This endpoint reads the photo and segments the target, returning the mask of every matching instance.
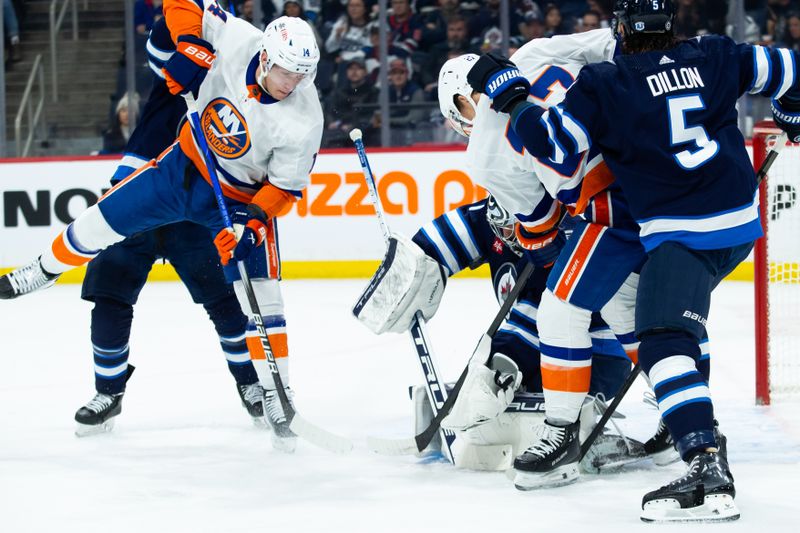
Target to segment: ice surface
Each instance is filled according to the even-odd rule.
[[[267,433],[253,427],[240,403],[210,323],[179,283],[148,284],[136,309],[130,359],[137,367],[113,433],[82,439],[74,437],[73,412],[93,396],[93,368],[89,336],[89,304],[80,301],[78,285],[59,286],[0,306],[0,532],[180,532],[279,531],[370,532],[396,531],[501,532],[616,532],[633,530],[696,531],[698,526],[652,526],[638,521],[641,495],[682,473],[681,465],[659,468],[648,462],[620,474],[584,477],[575,485],[547,491],[517,492],[503,474],[460,471],[438,460],[374,456],[364,447],[365,436],[412,436],[408,385],[422,380],[408,335],[374,336],[350,316],[349,310],[366,281],[352,281],[290,281],[283,283],[290,339],[292,386],[296,390],[298,409],[310,420],[356,441],[356,450],[347,457],[336,456],[302,442],[292,457],[272,451]],[[754,407],[752,317],[752,286],[745,283],[724,283],[715,294],[711,316],[712,390],[721,427],[729,438],[729,451],[743,519],[713,530],[773,532],[794,531],[800,473],[800,416],[796,405]],[[487,280],[453,280],[429,329],[441,371],[454,380],[497,309]],[[656,414],[641,403],[642,384],[638,382],[622,405],[624,429],[643,440],[656,428]]]

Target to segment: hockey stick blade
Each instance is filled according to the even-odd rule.
[[[444,404],[427,428],[413,438],[398,439],[368,438],[367,442],[370,449],[377,453],[387,455],[407,455],[422,452],[430,443],[439,430],[442,421],[449,413],[455,402],[467,376],[469,365],[467,365],[462,372]],[[534,268],[532,263],[527,263],[487,331],[482,336],[477,346],[484,342],[484,338],[494,336],[532,274]]]
[[[302,417],[295,411],[295,412],[289,427],[295,434],[304,439],[310,443],[334,453],[343,454],[351,453],[354,444],[348,439],[334,434],[315,425]]]
[[[376,453],[383,455],[397,456],[402,455],[412,455],[418,453],[419,451],[415,438],[395,439],[391,439],[368,436],[366,440],[367,445],[370,450]]]

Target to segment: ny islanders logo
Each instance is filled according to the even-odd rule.
[[[219,156],[226,159],[235,159],[240,157],[248,151],[251,145],[246,122],[238,110],[226,98],[217,98],[208,104],[202,114],[201,123],[207,141],[211,149]]]

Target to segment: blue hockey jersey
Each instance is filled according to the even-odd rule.
[[[677,241],[692,249],[717,249],[750,242],[761,236],[756,180],[737,121],[736,100],[745,92],[778,98],[790,90],[797,91],[796,54],[791,51],[736,43],[727,37],[709,36],[683,42],[669,50],[618,56],[614,61],[585,66],[562,103],[546,111],[530,103],[516,107],[511,124],[532,154],[558,162],[571,154],[583,153],[593,146],[598,147],[625,194],[634,219],[639,223],[642,243],[648,251],[667,241]]]

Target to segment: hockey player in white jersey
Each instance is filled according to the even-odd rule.
[[[178,49],[163,69],[172,94],[195,94],[202,132],[194,132],[187,121],[173,145],[118,184],[68,226],[35,261],[0,278],[0,299],[14,298],[51,285],[61,273],[89,262],[99,251],[134,234],[176,221],[189,220],[206,226],[214,236],[228,281],[233,283],[242,307],[248,306],[234,260],[246,262],[262,317],[284,385],[288,384],[288,349],[281,293],[276,218],[287,212],[305,188],[320,145],[323,123],[322,111],[313,82],[320,54],[311,27],[301,19],[282,17],[270,23],[264,32],[239,19],[228,16],[213,0],[164,0],[165,19]],[[261,383],[266,390],[265,414],[273,430],[273,442],[278,448],[293,451],[296,438],[289,429],[253,322],[248,324],[247,345]],[[215,158],[216,170],[236,227],[241,228],[241,237],[225,229],[195,135],[203,134]]]
[[[588,153],[557,164],[531,157],[509,124],[509,117],[494,110],[498,104],[475,92],[466,79],[479,57],[464,55],[446,62],[440,73],[439,94],[441,111],[457,131],[470,137],[467,154],[471,175],[517,217],[517,237],[529,260],[540,266],[555,263],[538,311],[542,376],[547,420],[539,430],[540,439],[514,461],[516,487],[523,490],[572,482],[578,478],[579,432],[578,417],[591,380],[591,341],[589,329],[592,312],[600,312],[635,363],[638,343],[634,336],[634,304],[639,270],[646,257],[637,237],[638,228],[628,214],[625,201],[613,184],[613,177],[598,154]],[[584,65],[613,58],[617,44],[612,32],[606,29],[574,35],[530,41],[512,56],[522,76],[530,81],[527,98],[547,108],[559,102]],[[567,245],[557,228],[565,210],[584,215]],[[442,424],[471,424],[471,420],[446,421]],[[469,413],[469,409],[456,407],[454,413]],[[469,392],[458,399],[465,401],[471,396]]]

